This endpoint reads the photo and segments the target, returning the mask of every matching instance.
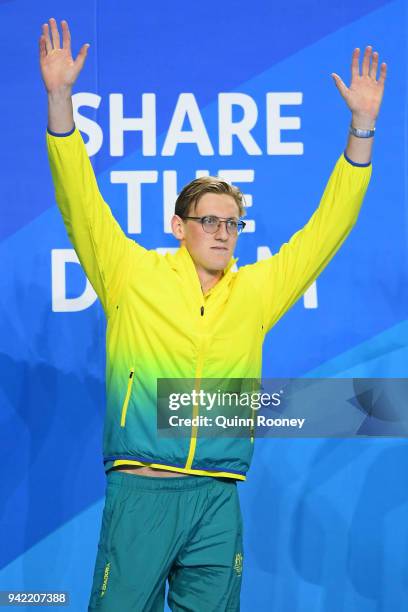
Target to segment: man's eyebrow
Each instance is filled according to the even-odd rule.
[[[205,213],[207,214],[202,214],[201,217],[205,217],[208,216],[212,217],[221,218],[228,220],[239,220],[239,217],[232,216],[230,217],[220,217],[219,215],[211,213]]]

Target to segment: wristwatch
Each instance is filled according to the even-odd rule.
[[[350,124],[349,133],[359,138],[369,138],[374,136],[375,132],[375,128],[371,129],[364,129],[356,128],[351,125]]]

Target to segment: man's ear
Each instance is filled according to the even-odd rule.
[[[184,238],[184,224],[182,219],[178,215],[174,214],[171,220],[171,224],[172,232],[175,238],[179,240],[183,240]]]

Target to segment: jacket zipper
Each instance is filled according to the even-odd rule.
[[[195,390],[197,394],[199,393],[201,384],[201,380],[203,364],[204,345],[205,341],[202,336],[201,341],[200,348],[197,360],[197,363],[195,375]],[[197,440],[197,436],[198,426],[192,426],[192,432],[191,434],[189,450],[185,467],[185,469],[191,469],[195,453]],[[193,405],[193,412],[192,419],[199,415],[199,407],[198,403]],[[200,309],[200,321],[203,321],[204,314],[205,310],[203,304]],[[201,327],[204,324],[200,323]]]
[[[134,376],[134,368],[131,368],[129,375],[126,394],[122,409],[121,420],[121,427],[125,427],[126,417],[129,402],[131,394],[133,384]]]
[[[253,407],[251,410],[251,415],[252,423],[253,423],[250,428],[250,443],[252,444],[254,443],[254,439],[255,423],[254,425],[255,419],[255,411]]]

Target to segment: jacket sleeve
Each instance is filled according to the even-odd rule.
[[[247,266],[251,281],[262,295],[264,316],[263,325],[266,334],[307,289],[329,262],[345,240],[356,222],[371,176],[372,168],[371,164],[359,165],[352,163],[343,153],[335,165],[317,209],[304,227],[295,233],[288,242],[283,244],[278,253],[269,258]]]
[[[101,301],[107,316],[118,299],[129,274],[130,260],[139,259],[146,250],[127,237],[113,216],[109,207],[102,198],[81,134],[76,128],[66,135],[55,135],[47,130],[47,148],[57,203],[62,215],[66,230],[86,274]]]

